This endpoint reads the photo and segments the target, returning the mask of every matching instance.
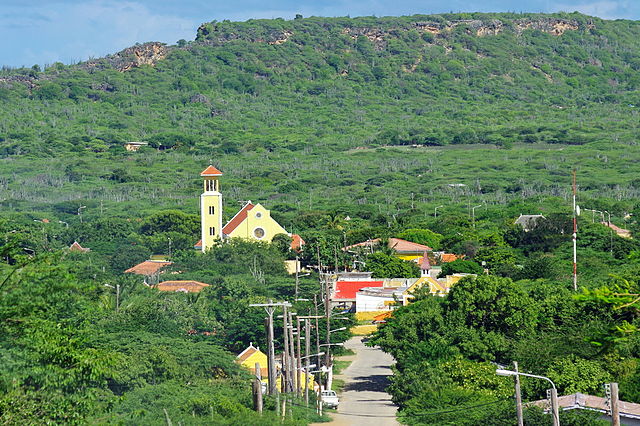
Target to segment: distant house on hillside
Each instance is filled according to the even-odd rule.
[[[210,285],[202,282],[190,280],[172,280],[170,281],[164,281],[159,283],[155,286],[159,291],[172,292],[197,293],[201,291]]]
[[[148,146],[148,142],[128,142],[124,144],[124,148],[128,151],[138,151],[141,147],[145,146]]]
[[[69,251],[74,252],[81,252],[85,253],[91,251],[89,250],[91,249],[82,247],[77,241],[73,241],[75,242],[68,248]]]
[[[157,284],[159,280],[159,276],[165,267],[173,263],[169,261],[157,260],[146,260],[124,271],[126,273],[131,273],[145,276],[144,283],[148,285],[153,285]]]
[[[425,245],[412,242],[398,238],[388,238],[388,247],[393,249],[395,256],[404,260],[414,260],[422,257],[425,251],[431,252],[432,248]],[[367,251],[371,252],[380,244],[381,240],[380,238],[374,239],[344,247],[342,250],[348,252]]]
[[[514,223],[521,226],[526,233],[533,229],[537,226],[539,221],[547,219],[541,214],[533,215],[523,215],[521,213]]]
[[[627,238],[630,239],[632,238],[630,230],[624,229],[617,226],[610,222],[600,222],[604,225],[608,227],[614,231],[617,235],[623,238]]]

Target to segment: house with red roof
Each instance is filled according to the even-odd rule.
[[[415,261],[415,259],[421,258],[425,252],[432,252],[432,247],[398,238],[388,238],[388,247],[394,251],[396,257],[404,260]],[[344,247],[342,251],[353,252],[373,252],[375,247],[376,247],[383,241],[379,238],[374,239]]]
[[[75,242],[68,248],[69,251],[74,252],[81,252],[85,253],[90,251],[90,249],[88,248],[82,247],[77,241],[73,241]]]

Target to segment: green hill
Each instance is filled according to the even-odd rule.
[[[0,154],[6,165],[0,173],[0,198],[10,209],[52,208],[76,199],[117,204],[119,208],[192,207],[198,171],[211,161],[227,172],[226,188],[233,203],[247,198],[276,199],[281,211],[358,206],[362,209],[380,210],[379,204],[403,211],[418,193],[422,201],[457,200],[447,183],[465,183],[471,196],[484,196],[489,203],[525,196],[523,188],[544,195],[562,195],[557,183],[567,184],[572,163],[585,172],[581,178],[583,189],[615,196],[614,187],[636,196],[635,179],[629,171],[639,135],[637,109],[640,105],[640,23],[633,21],[607,21],[579,14],[472,14],[399,17],[313,18],[213,22],[201,25],[195,41],[171,46],[154,43],[140,44],[110,57],[69,66],[54,64],[42,72],[37,69],[4,69],[0,74]],[[125,154],[124,142],[144,141],[157,150]],[[605,162],[610,169],[605,176],[597,171]],[[323,196],[329,188],[333,197]]]

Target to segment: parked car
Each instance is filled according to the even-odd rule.
[[[331,408],[337,409],[339,404],[339,399],[335,391],[329,390],[324,390],[326,391],[321,391],[321,398],[323,405],[328,407]]]

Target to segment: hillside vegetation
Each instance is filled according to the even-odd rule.
[[[135,46],[111,57],[70,66],[55,63],[42,72],[37,69],[4,69],[0,75],[0,156],[4,157],[0,180],[0,200],[11,209],[46,209],[72,201],[114,204],[111,211],[127,208],[130,213],[155,206],[193,209],[197,171],[212,161],[226,173],[225,188],[235,210],[235,200],[278,198],[280,211],[355,206],[391,214],[408,209],[411,200],[456,202],[461,195],[445,186],[450,183],[464,183],[469,187],[462,196],[482,197],[484,202],[503,204],[512,198],[534,194],[564,196],[566,188],[558,188],[558,177],[566,183],[572,166],[582,169],[581,186],[599,196],[602,192],[620,199],[637,196],[637,180],[630,172],[637,156],[640,50],[640,24],[630,21],[606,21],[581,15],[462,14],[392,18],[314,18],[211,23],[201,25],[196,41],[167,47],[156,43]],[[155,149],[127,155],[121,145],[129,141],[146,141]],[[330,187],[333,198],[318,197]],[[603,166],[610,169],[605,177],[597,172]],[[511,151],[495,152],[494,148],[515,148]]]

